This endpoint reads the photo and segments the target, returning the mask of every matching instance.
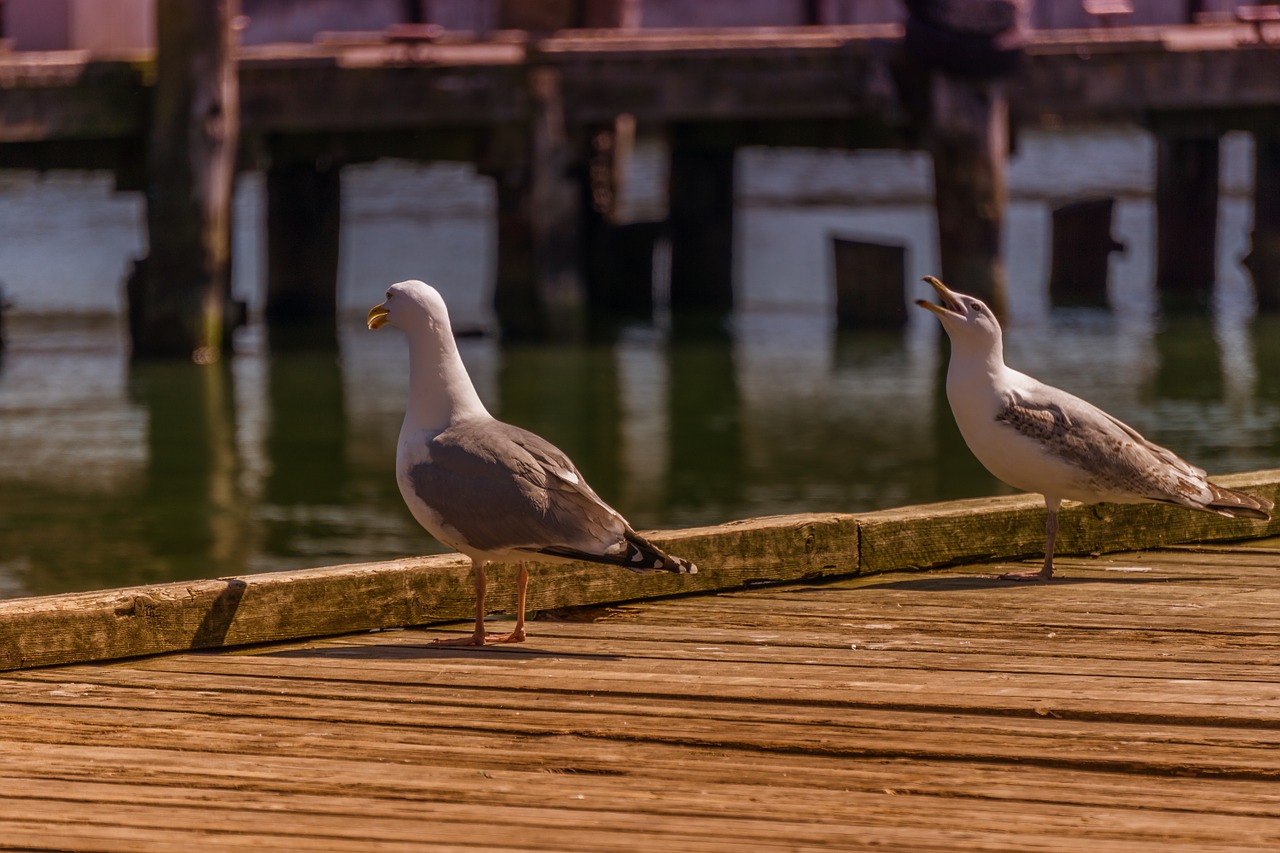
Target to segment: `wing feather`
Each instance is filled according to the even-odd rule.
[[[1086,401],[1059,389],[1040,384],[1028,392],[1013,391],[997,418],[1023,435],[1038,442],[1046,452],[1067,463],[1080,472],[1082,488],[1112,500],[1141,499],[1175,503],[1186,506],[1202,507],[1212,496],[1203,470],[1187,462],[1168,449],[1149,441],[1131,427]]]
[[[496,420],[452,426],[429,441],[429,460],[416,465],[408,472],[416,495],[462,537],[470,547],[483,551],[567,547],[586,552],[599,552],[622,547],[629,528],[619,514],[597,496],[568,457],[553,444],[526,430]]]

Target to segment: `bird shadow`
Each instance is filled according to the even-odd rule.
[[[290,658],[372,660],[470,660],[492,659],[496,654],[522,659],[566,659],[608,661],[622,660],[619,655],[548,650],[521,644],[496,644],[480,647],[441,646],[424,642],[420,643],[386,643],[312,647],[283,650],[267,654],[272,657]]]

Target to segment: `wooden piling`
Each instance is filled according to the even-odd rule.
[[[1005,276],[1001,256],[1001,231],[1007,194],[1005,172],[1008,149],[1008,108],[1004,85],[1000,80],[958,77],[936,69],[931,74],[931,120],[930,149],[933,161],[941,275],[952,287],[981,298],[1002,318],[1006,312]]]
[[[341,195],[340,167],[332,162],[313,158],[298,160],[274,158],[266,173],[267,278],[264,314],[273,348],[303,346],[336,345],[337,297]]]
[[[1219,140],[1217,136],[1185,135],[1168,132],[1157,134],[1157,176],[1155,200],[1157,222],[1156,283],[1162,310],[1170,313],[1207,311],[1210,307],[1216,274],[1219,166]]]
[[[662,222],[637,222],[620,225],[602,224],[588,242],[589,262],[589,290],[593,323],[601,319],[650,321],[654,316],[654,254],[657,242],[666,229]]]
[[[1108,307],[1108,289],[1109,256],[1113,251],[1124,251],[1124,245],[1114,239],[1111,232],[1114,206],[1114,198],[1080,200],[1052,210],[1051,268],[1049,286],[1051,305],[1067,307]]]
[[[677,124],[670,129],[669,226],[671,242],[670,305],[674,321],[717,327],[729,315],[733,306],[733,243],[735,152],[732,147],[699,142],[690,126]]]
[[[842,329],[902,327],[907,321],[905,292],[906,264],[906,248],[901,245],[889,245],[835,237],[832,241],[834,260],[837,326]]]
[[[510,339],[582,338],[585,332],[586,295],[583,269],[580,168],[581,149],[566,125],[559,69],[537,66],[528,72],[532,109],[524,149],[498,168],[498,274],[495,309],[503,336]],[[513,148],[510,139],[496,147]]]
[[[194,3],[184,0],[156,0],[157,45],[156,78],[149,136],[147,210],[148,256],[137,264],[127,286],[132,352],[135,358],[194,358],[200,362],[218,358],[225,339],[224,312],[230,273],[230,220],[238,131],[238,87],[233,51],[232,22],[238,14],[239,0],[216,0]]]
[[[1251,249],[1244,262],[1253,280],[1259,311],[1265,313],[1280,313],[1280,136],[1272,132],[1263,131],[1254,133],[1255,169],[1253,200],[1253,228],[1251,238]]]
[[[607,331],[611,320],[624,318],[650,320],[653,315],[654,248],[663,224],[655,222],[619,223],[619,200],[634,143],[635,121],[630,115],[623,115],[611,122],[589,128],[586,133],[586,167],[583,183],[582,230],[587,295],[594,335],[600,325]]]

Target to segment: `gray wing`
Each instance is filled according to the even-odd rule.
[[[1013,392],[997,418],[1022,434],[1041,443],[1046,451],[1077,468],[1081,473],[1083,483],[1098,493],[1167,502],[1190,506],[1203,506],[1209,495],[1204,471],[1183,460],[1171,451],[1149,441],[1131,427],[1086,401],[1051,386],[1039,384],[1028,393]]]
[[[624,520],[594,493],[568,457],[551,443],[529,431],[495,420],[452,427],[429,442],[430,460],[415,466],[408,472],[416,495],[462,536],[470,546],[485,552],[516,548],[534,550],[557,546],[594,553],[623,542],[629,529]]]

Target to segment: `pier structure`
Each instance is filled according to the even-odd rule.
[[[923,149],[934,157],[942,273],[959,288],[1001,301],[998,233],[1002,219],[1004,163],[1019,128],[1127,122],[1157,134],[1158,279],[1166,307],[1204,306],[1214,278],[1202,259],[1214,257],[1218,137],[1231,129],[1255,133],[1257,158],[1253,249],[1248,260],[1263,311],[1280,307],[1280,218],[1272,208],[1280,192],[1273,121],[1280,98],[1280,40],[1258,37],[1255,25],[1231,23],[1028,33],[1014,63],[977,78],[923,60],[900,24],[717,30],[493,30],[482,37],[407,24],[380,33],[344,34],[306,44],[244,45],[218,52],[236,18],[229,0],[185,53],[214,59],[174,72],[168,46],[129,58],[96,58],[82,51],[0,53],[0,167],[111,169],[121,189],[147,193],[151,250],[132,275],[130,306],[136,355],[212,354],[227,332],[225,288],[228,138],[237,137],[237,168],[266,171],[268,277],[264,312],[274,344],[333,340],[343,166],[385,157],[469,162],[495,181],[498,223],[497,316],[507,338],[585,337],[601,314],[650,306],[649,277],[619,266],[650,268],[656,240],[670,244],[670,301],[674,314],[718,321],[731,310],[735,148],[748,145]],[[636,130],[664,135],[670,149],[668,215],[662,223],[618,223],[613,203]],[[203,264],[204,280],[187,276],[186,263]],[[187,99],[188,110],[165,105],[173,96]],[[170,323],[168,305],[187,314]]]

